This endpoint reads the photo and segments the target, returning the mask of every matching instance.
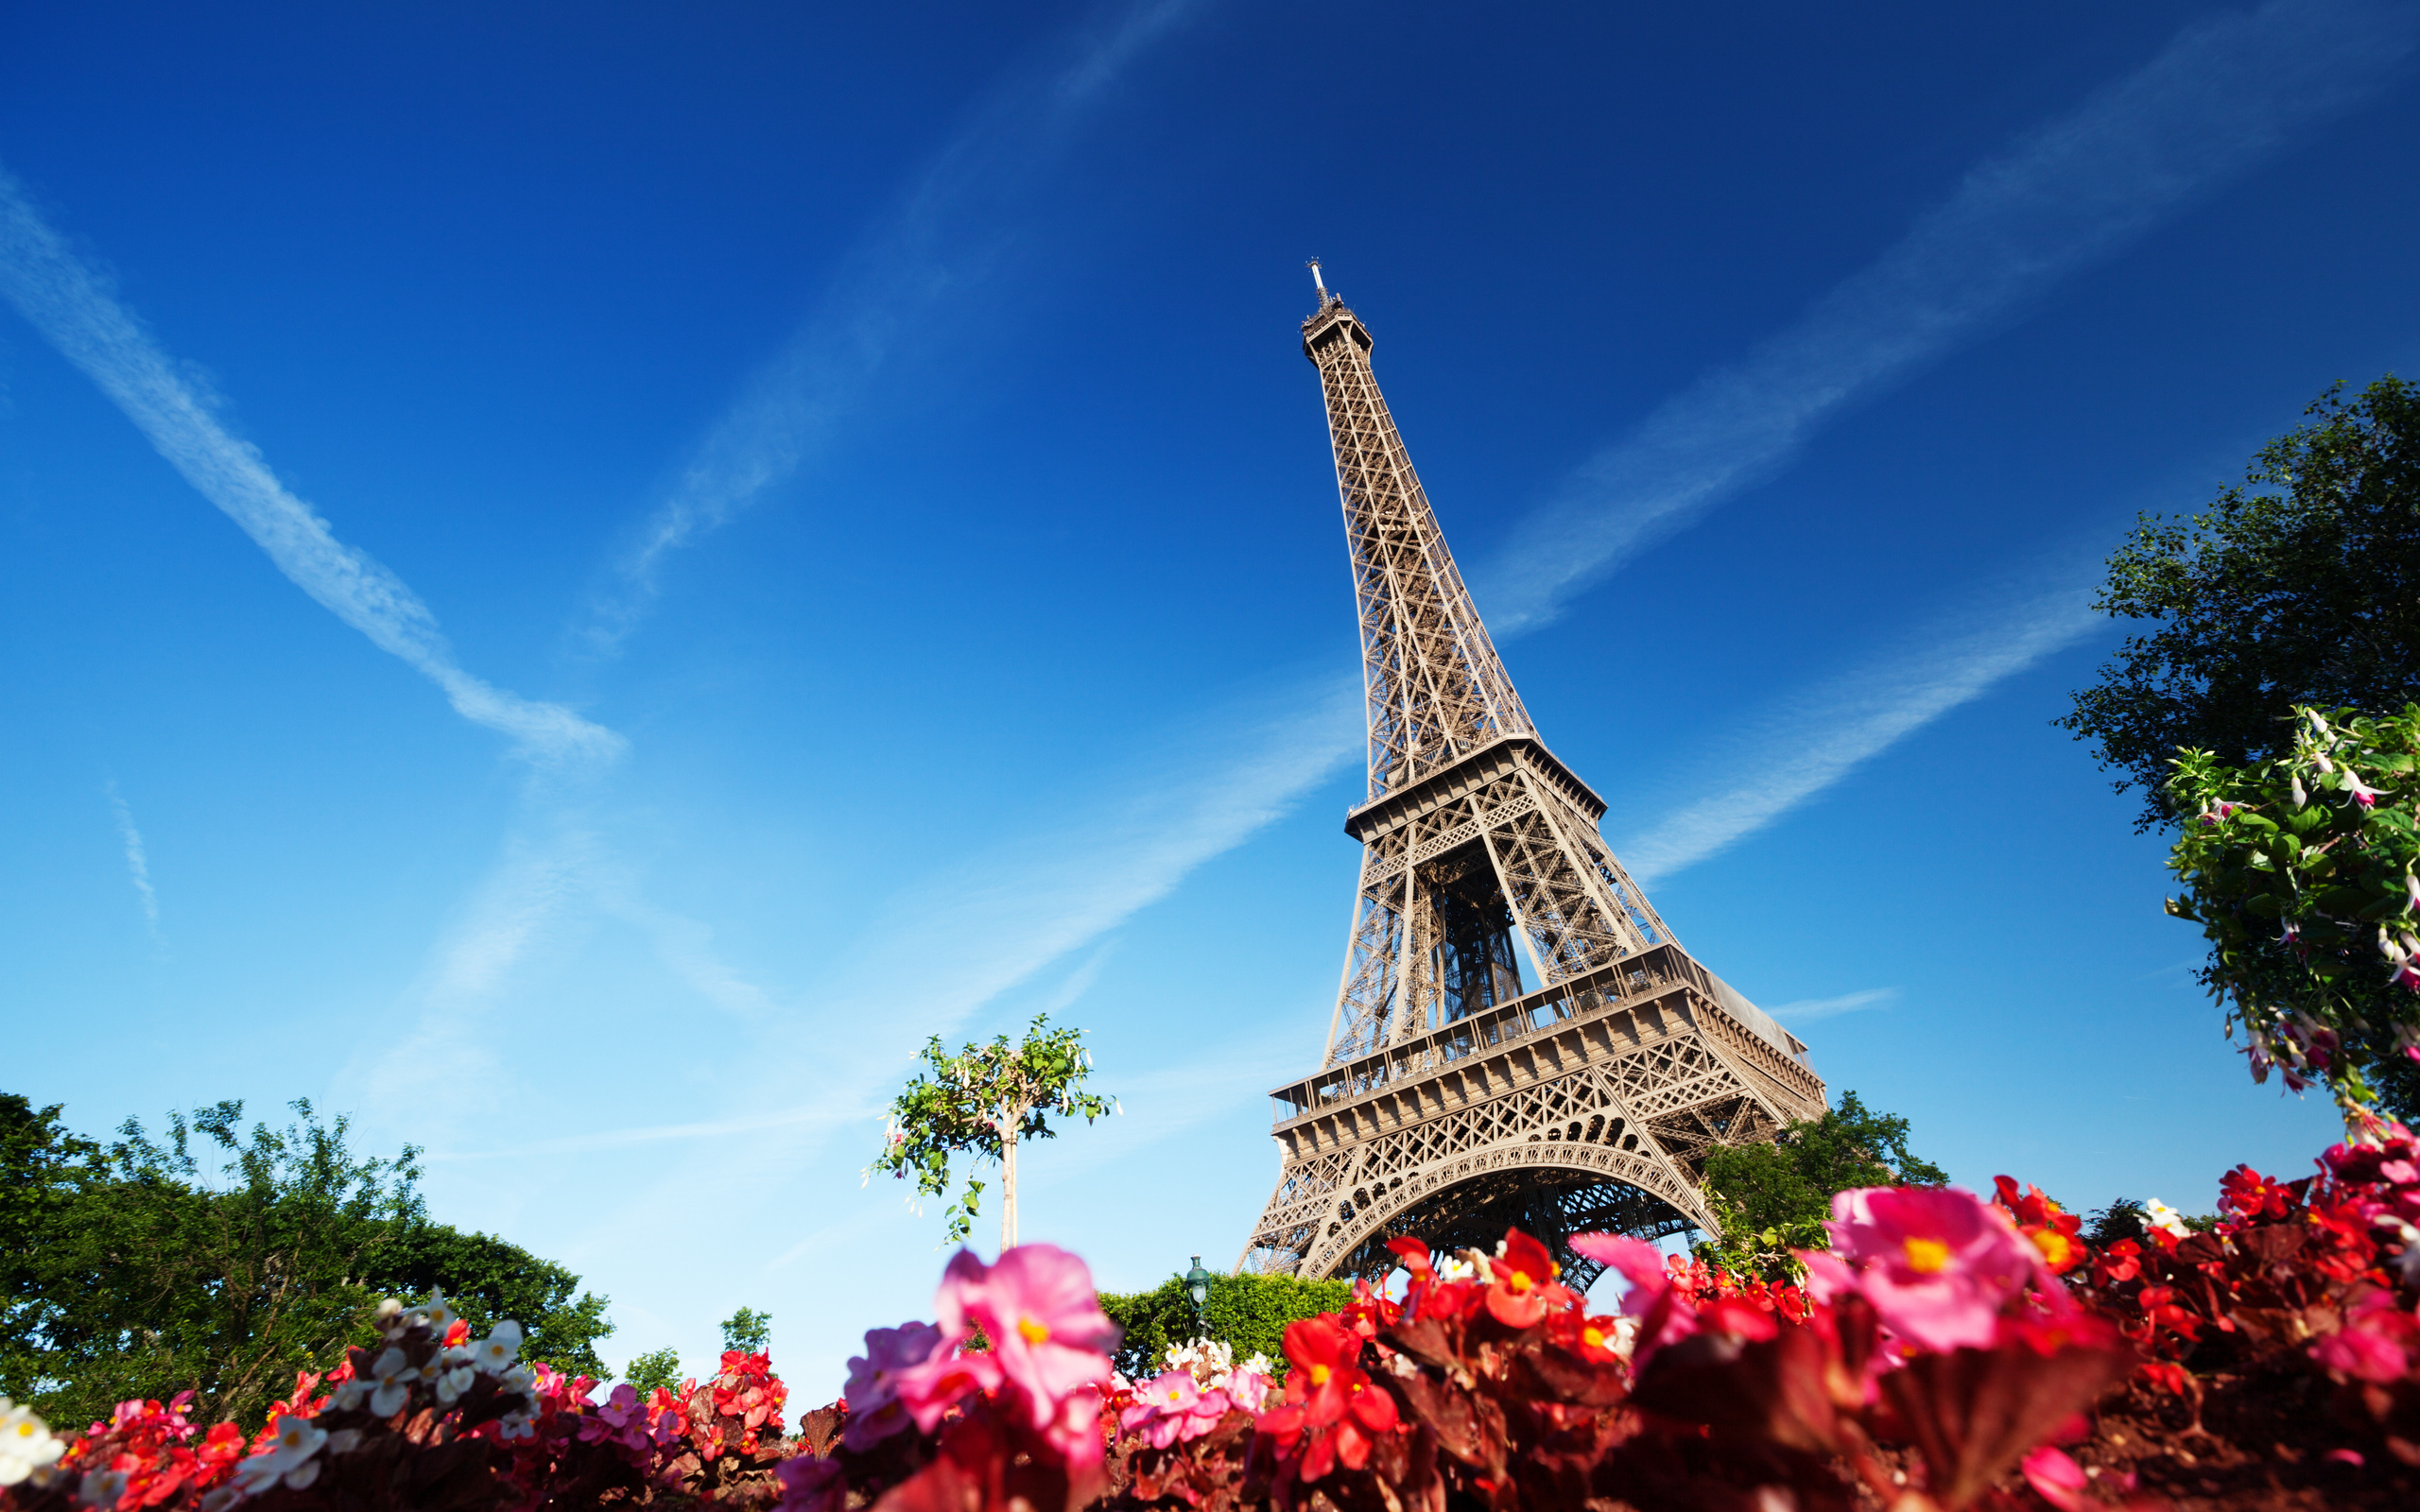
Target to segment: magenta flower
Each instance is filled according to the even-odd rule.
[[[1639,1319],[1631,1356],[1634,1367],[1642,1367],[1655,1349],[1687,1336],[1697,1331],[1697,1315],[1691,1305],[1674,1289],[1665,1255],[1652,1245],[1634,1238],[1593,1233],[1571,1236],[1568,1244],[1575,1252],[1617,1271],[1630,1282],[1621,1302],[1623,1314]]]
[[[1107,1381],[1119,1331],[1099,1309],[1087,1266],[1080,1259],[1050,1245],[1033,1244],[1011,1248],[988,1269],[970,1252],[961,1250],[948,1267],[935,1304],[944,1332],[962,1338],[970,1326],[979,1326],[992,1342],[997,1371],[1026,1393],[1033,1427],[1048,1431],[1063,1403]]]
[[[850,1413],[844,1440],[850,1449],[860,1452],[908,1426],[909,1408],[901,1399],[901,1373],[925,1365],[938,1353],[946,1353],[941,1329],[929,1323],[911,1322],[895,1329],[873,1329],[866,1332],[866,1355],[848,1360],[849,1376],[842,1393]],[[949,1403],[945,1401],[931,1410],[935,1419]]]
[[[2346,766],[2342,771],[2339,788],[2364,808],[2374,807],[2377,798],[2388,795],[2386,791],[2373,788],[2363,782],[2353,768]]]
[[[1274,1384],[1270,1375],[1245,1366],[1237,1366],[1223,1389],[1233,1407],[1254,1413],[1260,1412]]]
[[[1833,1217],[1826,1225],[1833,1241],[1832,1253],[1807,1255],[1809,1290],[1822,1301],[1855,1291],[1871,1301],[1883,1326],[1910,1343],[1930,1350],[1990,1347],[2001,1310],[2045,1270],[2040,1252],[1991,1207],[1969,1193],[1958,1189],[1876,1188],[1840,1193],[1833,1201]]]
[[[1121,1411],[1119,1422],[1122,1431],[1140,1435],[1153,1449],[1166,1449],[1175,1442],[1187,1441],[1210,1432],[1231,1408],[1226,1391],[1216,1389],[1203,1391],[1187,1371],[1176,1370],[1165,1374],[1135,1389],[1135,1404]]]
[[[2396,1306],[2393,1293],[2371,1289],[2346,1308],[2342,1331],[2317,1341],[2308,1352],[2325,1369],[2361,1381],[2383,1384],[2400,1380],[2411,1366],[2413,1353],[2420,1352],[2420,1322]]]

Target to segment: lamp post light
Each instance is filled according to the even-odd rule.
[[[1183,1279],[1193,1302],[1197,1325],[1196,1337],[1206,1337],[1206,1307],[1211,1289],[1212,1276],[1201,1265],[1201,1257],[1196,1255],[1192,1257],[1192,1267]]]

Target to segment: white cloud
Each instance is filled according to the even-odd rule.
[[[2170,214],[2279,154],[2298,133],[2373,96],[2420,43],[2420,7],[2363,0],[2273,0],[2267,6],[2192,22],[2146,64],[1972,170],[1946,202],[1920,218],[1903,239],[1736,365],[1712,373],[1660,406],[1629,437],[1585,465],[1558,500],[1528,520],[1475,588],[1500,636],[1555,618],[1573,595],[1645,548],[1783,468],[1817,431],[1856,403],[2009,318],[2060,278],[2124,249]]]
[[[1827,998],[1798,1001],[1765,1010],[1775,1020],[1786,1024],[1808,1023],[1860,1010],[1888,1007],[1899,995],[1895,987],[1861,990]]]
[[[159,910],[156,893],[150,875],[144,840],[113,777],[106,781],[105,791],[116,822],[130,880],[138,895],[147,930],[156,944],[160,939]]]
[[[2089,610],[2086,592],[2065,584],[2015,597],[1974,617],[1962,616],[1913,639],[1919,648],[1891,655],[1814,688],[1776,710],[1723,747],[1703,751],[1696,763],[1715,789],[1665,821],[1616,847],[1629,869],[1645,885],[1709,858],[1775,820],[1921,728],[2088,634],[2102,622]]]
[[[190,484],[240,525],[290,580],[348,625],[435,682],[461,716],[511,737],[521,752],[542,760],[612,757],[623,747],[622,738],[553,703],[527,700],[474,677],[458,665],[431,611],[399,578],[362,551],[337,541],[326,521],[280,483],[256,447],[231,435],[190,378],[113,296],[107,277],[79,256],[37,211],[19,181],[0,167],[0,290],[29,323],[98,386]]]
[[[659,572],[667,556],[718,527],[799,471],[822,446],[892,352],[950,296],[983,279],[1002,234],[973,224],[985,212],[1003,219],[1004,208],[1076,121],[1137,58],[1174,30],[1196,0],[1146,0],[1116,12],[1102,29],[1080,33],[1056,66],[1013,73],[982,103],[902,195],[895,208],[852,249],[818,310],[745,387],[681,470],[669,492],[641,524],[616,573],[617,582],[596,602],[580,638],[593,650],[611,654],[631,632],[659,593]]]

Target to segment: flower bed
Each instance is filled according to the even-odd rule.
[[[2420,1501],[2420,1149],[2403,1126],[2371,1120],[2298,1181],[2228,1172],[2215,1228],[2195,1233],[2163,1211],[2139,1237],[2095,1246],[2040,1193],[2003,1177],[1990,1201],[1949,1189],[1881,1188],[1842,1194],[1803,1286],[1735,1278],[1629,1239],[1583,1234],[1573,1245],[1630,1283],[1615,1314],[1561,1285],[1544,1246],[1513,1232],[1492,1253],[1435,1256],[1414,1239],[1394,1242],[1409,1280],[1399,1296],[1358,1285],[1350,1305],[1286,1330],[1287,1379],[1206,1343],[1179,1347],[1156,1378],[1130,1383],[1110,1370],[1116,1337],[1080,1259],[1045,1245],[1022,1246],[990,1266],[963,1251],[946,1268],[932,1321],[871,1331],[840,1399],[784,1434],[785,1389],[763,1355],[726,1352],[714,1379],[647,1396],[520,1364],[511,1324],[475,1341],[441,1299],[384,1315],[382,1343],[298,1385],[258,1434],[189,1422],[184,1402],[130,1402],[71,1442],[0,1402],[0,1512],[328,1507],[471,1509],[716,1504],[804,1512],[1069,1512],[1072,1508],[1405,1512],[1473,1508],[1795,1509],[2014,1507],[2405,1507]]]

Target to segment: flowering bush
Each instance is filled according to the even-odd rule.
[[[2229,1030],[2243,1028],[2252,1075],[2264,1082],[2273,1068],[2292,1091],[2318,1081],[2351,1105],[2370,1102],[2379,1074],[2408,1080],[2420,1055],[2420,705],[2375,720],[2298,707],[2292,748],[2278,760],[2251,770],[2226,765],[2205,751],[2184,751],[2167,791],[2185,821],[2169,863],[2187,890],[2168,904],[2169,914],[2201,922],[2213,950],[2202,980],[2229,1008]]]
[[[27,1414],[0,1407],[9,1437],[0,1454],[0,1507],[32,1509],[258,1508],[265,1512],[311,1507],[475,1509],[595,1504],[599,1499],[652,1500],[659,1492],[739,1503],[773,1501],[785,1389],[763,1356],[729,1351],[713,1380],[643,1397],[624,1384],[602,1405],[588,1400],[596,1383],[520,1362],[521,1329],[507,1321],[477,1340],[441,1295],[412,1308],[390,1300],[379,1313],[379,1345],[354,1350],[325,1377],[303,1372],[257,1435],[222,1421],[202,1434],[183,1414],[191,1399],[127,1401],[78,1439],[61,1444]]]
[[[646,1393],[521,1365],[511,1324],[475,1340],[441,1297],[384,1314],[381,1343],[297,1385],[258,1434],[191,1423],[184,1400],[130,1402],[68,1444],[23,1411],[0,1403],[0,1511],[348,1507],[525,1510],[614,1503],[762,1507],[786,1512],[1287,1512],[1763,1509],[2141,1508],[2182,1494],[2217,1505],[2410,1506],[2420,1453],[2420,1143],[2403,1125],[2365,1117],[2310,1177],[2286,1182],[2241,1166],[2224,1176],[2217,1225],[2198,1233],[2158,1204],[2139,1236],[2098,1244],[2040,1191],[2003,1177],[1989,1200],[1949,1188],[1867,1188],[1833,1200],[1828,1251],[1804,1253],[1805,1284],[1729,1273],[1632,1238],[1580,1234],[1571,1245],[1628,1282],[1609,1313],[1562,1283],[1547,1248],[1528,1234],[1450,1257],[1400,1238],[1401,1288],[1355,1283],[1345,1306],[1286,1328],[1287,1379],[1208,1340],[1169,1348],[1152,1378],[1132,1383],[1111,1369],[1116,1338],[1081,1260],[1046,1245],[1016,1247],[990,1265],[962,1251],[945,1268],[932,1320],[871,1331],[840,1399],[784,1435],[785,1389],[763,1354],[727,1350],[714,1378]]]

